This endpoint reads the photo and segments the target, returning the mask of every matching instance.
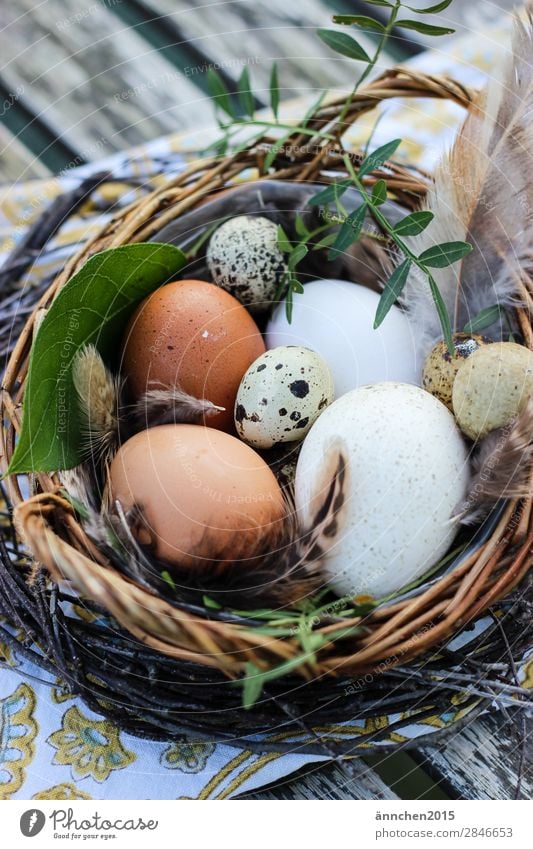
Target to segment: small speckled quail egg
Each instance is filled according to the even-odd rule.
[[[265,217],[254,217],[242,215],[228,220],[217,229],[211,238],[208,246],[206,258],[208,267],[214,282],[229,292],[253,312],[268,311],[287,269],[284,257],[277,244],[277,225]]]
[[[463,363],[458,371],[453,387],[453,410],[461,430],[473,440],[481,439],[491,431],[507,425],[517,417],[533,394],[533,352],[516,343],[504,342],[485,346],[479,349]]]
[[[295,346],[282,346],[263,353],[249,368],[242,379],[237,395],[235,407],[235,423],[238,435],[251,446],[264,449],[269,448],[279,443],[301,441],[316,419],[334,398],[334,383],[329,367],[317,353],[307,348]]]
[[[346,463],[342,489],[336,499],[341,508],[328,538],[329,548],[324,565],[325,577],[341,596],[371,595],[377,597],[388,595],[421,576],[445,554],[456,533],[456,526],[450,522],[455,507],[465,496],[469,479],[468,459],[465,443],[452,415],[442,403],[420,388],[412,385],[386,382],[360,387],[344,395],[325,410],[306,437],[298,460],[295,485],[296,507],[304,527],[314,526],[330,481],[326,473],[338,464],[330,461],[340,452]]]
[[[422,387],[442,402],[452,411],[452,390],[456,375],[462,363],[482,345],[489,344],[492,340],[477,334],[454,333],[453,338],[456,356],[452,357],[444,340],[437,343],[433,348],[426,359],[423,370],[422,381]]]

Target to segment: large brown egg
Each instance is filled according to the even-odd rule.
[[[124,340],[123,371],[132,394],[137,398],[150,389],[177,386],[197,398],[204,398],[224,408],[226,412],[207,418],[205,424],[222,429],[233,430],[233,410],[238,387],[245,372],[252,362],[266,350],[257,325],[244,307],[231,295],[222,289],[205,281],[184,280],[171,283],[160,288],[141,303],[129,323]]]
[[[272,539],[278,538],[286,508],[280,488],[272,472],[262,458],[252,449],[229,434],[199,425],[169,424],[139,432],[122,446],[113,460],[110,469],[111,499],[120,501],[126,511],[136,504],[145,522],[135,532],[141,542],[150,540],[154,546],[156,556],[169,563],[186,568],[198,567],[204,561],[233,561],[251,557],[272,533]]]

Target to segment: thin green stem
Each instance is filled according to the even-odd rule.
[[[342,127],[342,126],[353,101],[355,95],[363,83],[374,69],[382,52],[386,45],[391,35],[401,7],[401,0],[396,0],[395,5],[391,12],[390,17],[381,36],[373,56],[365,68],[347,99],[336,123]]]

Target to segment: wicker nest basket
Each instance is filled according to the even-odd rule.
[[[250,661],[261,669],[269,669],[302,654],[297,636],[277,638],[260,633],[252,619],[178,600],[168,601],[115,570],[85,533],[70,502],[63,497],[55,474],[38,474],[32,481],[32,497],[25,499],[18,479],[6,480],[20,538],[34,556],[32,564],[13,540],[3,551],[0,587],[2,611],[41,647],[40,664],[59,675],[90,703],[134,733],[157,737],[186,733],[234,740],[283,725],[288,729],[302,725],[333,722],[355,715],[371,717],[378,712],[398,713],[417,703],[426,717],[446,706],[457,687],[422,697],[416,670],[421,658],[425,665],[446,657],[444,642],[517,586],[532,563],[533,519],[531,500],[509,500],[485,524],[485,532],[468,547],[460,562],[416,590],[351,622],[326,615],[314,628],[326,636],[359,622],[363,627],[349,639],[324,642],[312,663],[299,665],[294,674],[271,683],[258,704],[248,712],[241,709],[239,688],[234,685]],[[329,140],[306,146],[306,138],[295,134],[265,175],[262,166],[274,139],[268,137],[235,155],[200,160],[141,200],[120,211],[71,258],[37,304],[19,336],[5,372],[2,393],[2,444],[5,465],[10,461],[20,426],[21,408],[36,317],[88,258],[103,249],[149,240],[161,227],[204,202],[210,195],[235,183],[244,173],[256,168],[257,179],[327,183],[345,171],[338,144]],[[339,116],[344,100],[325,105],[309,125],[340,137],[349,124],[384,100],[397,97],[449,99],[468,109],[472,93],[451,80],[394,69],[358,92],[340,126]],[[427,188],[429,178],[413,169],[390,163],[364,179],[370,185],[384,175],[396,202],[407,210],[416,209]],[[533,349],[531,316],[520,310],[517,317],[525,343]],[[410,662],[414,671],[399,694],[394,668]],[[363,691],[347,697],[349,680],[366,675],[372,683]],[[64,602],[83,605],[82,617],[70,614]],[[356,169],[361,158],[356,152],[350,156]],[[491,639],[484,635],[485,650],[490,652]]]

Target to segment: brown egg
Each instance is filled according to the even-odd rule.
[[[177,386],[197,398],[203,398],[225,408],[225,412],[207,418],[204,424],[221,429],[232,430],[235,399],[240,382],[249,365],[266,350],[256,324],[245,308],[231,295],[213,284],[196,280],[174,281],[160,288],[141,303],[129,323],[124,339],[123,372],[133,395],[138,398],[149,389]]]
[[[134,532],[142,543],[151,538],[157,556],[168,563],[188,568],[201,566],[202,560],[213,561],[237,560],[252,556],[257,547],[271,533],[275,539],[279,534],[286,507],[280,488],[271,470],[255,451],[229,434],[199,425],[171,424],[149,429],[136,434],[121,447],[111,464],[109,481],[113,500],[119,500],[126,510],[137,504],[145,521]]]

